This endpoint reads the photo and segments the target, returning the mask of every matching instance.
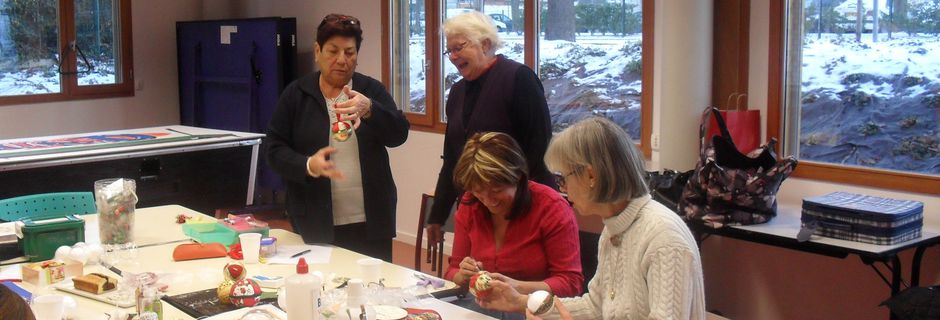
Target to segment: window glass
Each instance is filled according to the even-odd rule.
[[[799,61],[791,61],[788,68],[786,101],[788,153],[798,154],[800,159],[833,164],[902,171],[935,175],[940,174],[940,68],[940,3],[933,1],[844,1],[804,0],[801,13],[791,15],[791,28],[791,41],[788,49],[799,57]]]
[[[541,17],[538,60],[539,75],[544,86],[553,125],[553,131],[558,132],[581,119],[594,115],[604,116],[621,125],[634,139],[639,139],[641,130],[642,58],[642,0],[610,1],[593,1],[553,0],[541,2]]]
[[[400,103],[404,112],[426,114],[426,72],[425,67],[429,61],[426,52],[426,9],[424,0],[411,0],[400,2],[400,15],[398,27],[401,31],[397,34],[397,59],[400,64],[403,76],[408,77],[398,82],[401,86],[399,100],[407,103]]]
[[[121,72],[116,69],[116,62],[120,55],[119,34],[117,32],[119,19],[114,19],[120,12],[112,0],[75,0],[75,17],[77,49],[77,60],[78,84],[82,86],[87,85],[110,84],[118,83]]]
[[[8,96],[55,93],[61,92],[59,66],[60,60],[58,5],[56,1],[26,1],[0,0],[0,96]]]

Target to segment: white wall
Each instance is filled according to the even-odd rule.
[[[702,111],[710,100],[712,72],[712,14],[713,6],[711,1],[689,0],[655,1],[654,35],[653,134],[659,135],[660,147],[652,152],[652,162],[660,167],[681,170],[692,169],[698,156],[698,125]]]
[[[202,15],[201,2],[188,0],[168,0],[156,1],[134,0],[132,4],[134,65],[135,76],[141,87],[133,97],[73,101],[63,102],[0,106],[0,139],[17,138],[58,134],[153,126],[179,123],[179,112],[176,59],[175,21],[200,19]]]

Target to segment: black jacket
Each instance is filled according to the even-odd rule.
[[[307,158],[322,148],[329,146],[330,132],[330,118],[327,112],[325,99],[319,87],[320,72],[305,76],[291,83],[282,93],[268,128],[265,144],[265,150],[269,165],[284,179],[287,187],[287,209],[295,232],[301,235],[305,243],[330,243],[334,239],[333,228],[331,180],[327,178],[315,178],[308,176],[306,166]],[[399,146],[406,141],[410,125],[382,84],[370,77],[355,72],[352,80],[353,89],[372,99],[371,116],[363,121],[357,130],[366,223],[370,239],[390,239],[396,235],[396,214],[397,192],[389,165],[389,158],[386,148]]]
[[[435,191],[435,200],[426,223],[444,224],[449,217],[453,205],[463,191],[457,189],[453,182],[453,173],[467,139],[477,132],[501,132],[509,134],[518,142],[525,155],[529,171],[529,179],[557,189],[555,182],[544,163],[543,158],[552,135],[551,122],[542,84],[531,68],[497,54],[497,62],[479,78],[473,81],[462,79],[453,85],[446,103],[446,111],[448,122],[444,140],[443,161]]]

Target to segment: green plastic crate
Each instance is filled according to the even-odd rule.
[[[64,217],[52,219],[35,221],[30,219],[21,220],[24,224],[22,231],[24,237],[20,241],[25,257],[31,261],[39,261],[48,260],[53,258],[58,247],[63,246],[71,246],[78,242],[84,242],[84,220],[74,215],[69,215]]]

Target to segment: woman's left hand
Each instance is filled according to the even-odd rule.
[[[361,93],[351,89],[348,85],[343,87],[344,92],[348,98],[348,100],[337,104],[334,106],[335,112],[341,116],[339,121],[353,121],[356,128],[360,119],[370,116],[372,103],[370,99]]]
[[[520,287],[520,282],[516,280],[502,274],[498,273],[490,273],[491,278],[497,280],[501,281],[509,285],[514,289],[521,292],[522,291]]]

